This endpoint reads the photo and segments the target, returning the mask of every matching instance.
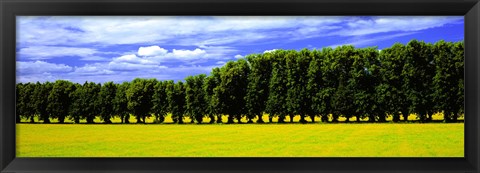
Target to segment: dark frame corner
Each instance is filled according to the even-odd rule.
[[[143,172],[295,172],[299,171],[312,172],[458,172],[478,173],[480,169],[479,118],[479,87],[480,77],[478,68],[480,64],[480,5],[479,0],[321,0],[193,0],[98,0],[0,0],[0,36],[1,40],[0,49],[0,172]],[[465,15],[465,79],[465,106],[467,115],[465,123],[465,158],[314,158],[161,158],[75,158],[37,159],[15,158],[15,120],[14,116],[15,112],[15,15]]]

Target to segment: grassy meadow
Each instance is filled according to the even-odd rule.
[[[17,157],[464,157],[464,123],[340,123],[336,124],[318,123],[300,124],[228,124],[128,124],[22,124],[17,124]],[[434,119],[442,117],[435,115]]]

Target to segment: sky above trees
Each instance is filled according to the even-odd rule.
[[[133,80],[135,78],[156,78],[160,80],[181,80],[190,75],[209,74],[212,68],[224,65],[226,61],[239,59],[249,54],[266,52],[277,49],[292,49],[299,50],[303,48],[314,49],[351,44],[359,48],[375,46],[380,49],[392,46],[396,42],[404,44],[413,39],[433,43],[439,40],[452,41],[460,41],[464,39],[464,23],[463,16],[421,16],[385,17],[375,16],[361,17],[343,16],[339,17],[331,16],[327,17],[313,16],[309,17],[297,16],[287,17],[269,16],[221,16],[185,16],[179,17],[171,16],[127,17],[123,16],[107,17],[83,16],[57,16],[53,17],[35,16],[18,16],[17,21],[17,82],[41,82],[62,79],[80,83],[87,81],[100,82],[114,81],[116,83]]]

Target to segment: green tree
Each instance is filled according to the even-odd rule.
[[[463,103],[456,105],[458,98],[456,97],[459,91],[459,79],[463,79],[463,70],[460,70],[459,67],[464,68],[458,65],[463,62],[462,59],[455,57],[457,52],[454,43],[441,40],[441,41],[435,43],[433,52],[436,66],[436,72],[435,76],[433,80],[434,96],[434,100],[436,104],[438,110],[444,110],[444,121],[447,122],[451,121],[458,112],[460,108]]]
[[[48,104],[47,109],[51,114],[52,118],[56,118],[59,122],[59,123],[63,123],[65,122],[65,118],[68,116],[70,105],[72,101],[70,97],[70,95],[75,89],[75,87],[73,83],[69,81],[63,80],[57,80],[53,85],[52,89],[49,94],[48,99]]]
[[[203,88],[206,76],[205,74],[201,74],[199,75],[193,76],[189,76],[185,79],[186,81],[186,110],[198,124],[202,123],[204,117],[206,113],[206,108],[207,106],[205,98],[205,92]]]
[[[245,99],[248,83],[248,79],[249,69],[248,62],[244,59],[240,59],[237,61],[229,61],[226,65],[221,68],[221,81],[220,85],[216,88],[217,96],[220,96],[218,101],[221,106],[222,113],[228,115],[228,119],[227,123],[234,123],[233,119],[237,119],[240,124],[242,116],[246,114],[245,103]]]
[[[300,123],[306,123],[305,116],[310,113],[312,121],[314,123],[314,114],[310,112],[311,107],[309,93],[307,93],[308,76],[308,70],[313,53],[307,49],[304,49],[299,52],[293,51],[289,51],[286,55],[287,81],[287,102],[288,114],[290,117],[290,122],[293,122],[293,117],[296,115],[300,115]]]
[[[407,88],[406,95],[410,105],[410,112],[418,113],[417,114],[421,122],[424,122],[431,119],[431,115],[435,112],[428,112],[433,110],[434,103],[433,102],[433,90],[432,88],[433,78],[435,74],[435,65],[433,61],[432,46],[433,45],[422,42],[416,40],[412,40],[407,44],[406,48],[407,50],[406,63],[404,67],[403,74],[405,82],[403,87]]]
[[[81,116],[87,114],[87,112],[85,112],[85,106],[84,95],[85,94],[83,86],[79,84],[73,84],[75,85],[75,89],[70,95],[71,102],[69,110],[70,110],[70,119],[71,119],[76,123],[80,123],[80,119],[84,118]]]
[[[464,114],[464,97],[465,99],[464,90],[464,43],[463,41],[461,42],[455,42],[453,48],[454,56],[456,71],[453,73],[456,77],[458,84],[455,88],[457,89],[457,91],[456,96],[451,96],[456,98],[454,106],[454,112],[456,113],[452,118],[453,121],[457,121],[458,118]]]
[[[98,101],[99,97],[99,93],[101,89],[101,85],[93,82],[85,82],[82,87],[80,96],[79,96],[81,108],[82,111],[80,111],[82,115],[81,115],[83,119],[86,119],[87,123],[94,123],[96,116],[100,114],[101,108]]]
[[[154,86],[156,82],[156,79],[145,79],[135,78],[131,83],[128,88],[126,92],[126,96],[128,101],[127,107],[136,118],[138,123],[145,123],[145,119],[150,116],[150,112],[152,107],[152,96],[154,93]]]
[[[307,87],[307,91],[310,95],[310,103],[311,109],[313,115],[319,115],[322,122],[328,122],[328,116],[330,108],[328,107],[330,106],[329,101],[330,99],[326,97],[322,91],[326,87],[325,84],[326,83],[324,80],[322,71],[322,67],[324,63],[325,53],[332,49],[324,49],[323,51],[313,50],[313,57],[309,65],[307,77],[308,79]]]
[[[380,68],[381,80],[381,84],[377,88],[378,95],[377,99],[385,111],[393,116],[393,121],[398,122],[400,119],[400,114],[402,114],[404,121],[408,121],[409,109],[409,104],[407,99],[406,94],[409,88],[404,88],[405,84],[403,79],[402,72],[406,62],[406,46],[399,43],[395,43],[392,47],[381,50],[379,57],[381,64]]]
[[[21,122],[21,118],[24,113],[25,109],[25,105],[23,101],[24,98],[23,97],[24,84],[22,83],[17,83],[16,86],[16,119],[16,123],[20,123]]]
[[[129,87],[130,83],[126,82],[119,84],[118,83],[116,88],[117,88],[114,100],[114,112],[120,117],[121,121],[121,123],[129,123],[130,113],[127,106],[128,106],[128,100],[126,94],[127,91]]]
[[[43,122],[44,123],[50,123],[50,114],[47,110],[48,102],[47,102],[49,94],[52,89],[53,85],[52,83],[48,82],[43,83],[37,82],[32,96],[34,99],[33,98],[34,104],[34,109],[36,113]]]
[[[348,81],[351,77],[350,76],[350,69],[353,62],[351,56],[358,56],[357,52],[353,46],[349,45],[350,46],[343,46],[335,48],[334,51],[329,54],[328,59],[328,70],[325,77],[328,77],[328,81],[332,82],[329,89],[334,89],[334,93],[331,93],[332,121],[337,122],[340,115],[344,116],[348,119],[354,114],[353,99],[353,93],[351,90],[351,86],[348,85]]]
[[[271,123],[274,116],[278,116],[278,122],[283,123],[288,110],[287,97],[288,90],[287,86],[288,82],[288,72],[286,68],[286,55],[287,51],[281,50],[276,50],[275,52],[271,52],[268,54],[272,54],[272,72],[269,84],[269,93],[267,102],[265,110],[269,115],[269,120]]]
[[[369,116],[370,121],[373,121],[375,115],[378,116],[381,121],[385,121],[386,114],[383,110],[382,104],[379,101],[377,97],[377,87],[380,83],[381,79],[380,80],[381,75],[379,75],[380,65],[378,51],[375,47],[369,47],[371,48],[357,49],[358,55],[352,56],[353,62],[352,67],[350,73],[352,78],[348,81],[348,85],[353,94],[353,105],[354,111],[353,113],[356,117],[357,121],[364,117]]]
[[[269,91],[269,84],[271,76],[272,67],[271,60],[271,53],[267,53],[259,55],[250,55],[246,57],[251,67],[251,71],[248,77],[248,82],[246,98],[246,107],[247,111],[248,123],[252,123],[256,115],[258,118],[256,123],[264,123],[262,116],[264,111],[266,107],[266,103],[268,99]]]
[[[205,94],[205,99],[207,103],[206,113],[209,115],[210,119],[210,123],[214,123],[215,121],[215,116],[217,116],[216,123],[222,123],[222,114],[220,114],[221,110],[219,104],[219,102],[217,98],[220,96],[216,95],[215,88],[216,88],[220,85],[221,81],[220,74],[220,69],[217,67],[212,69],[212,71],[210,75],[206,77],[204,86]]]
[[[155,116],[156,122],[160,123],[164,122],[165,118],[166,117],[169,110],[168,109],[167,91],[166,85],[167,87],[166,82],[160,81],[154,86],[154,95],[152,96],[152,100],[153,104],[152,111]]]
[[[21,99],[21,104],[23,104],[23,110],[21,115],[28,120],[29,119],[31,123],[34,123],[35,121],[34,119],[36,114],[34,105],[35,101],[33,95],[36,85],[33,83],[29,83],[31,82],[24,84],[23,87],[20,97]]]
[[[115,114],[114,108],[114,104],[116,93],[116,85],[112,82],[105,82],[101,88],[99,93],[98,102],[99,102],[101,119],[102,119],[104,123],[112,123],[111,119]]]
[[[167,81],[167,96],[169,103],[169,108],[171,112],[174,123],[183,124],[183,120],[185,112],[186,112],[185,107],[185,101],[186,103],[185,96],[185,87],[183,83],[184,82],[178,81],[176,84],[172,81]]]

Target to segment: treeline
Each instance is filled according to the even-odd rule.
[[[184,81],[159,81],[155,79],[137,79],[119,84],[108,82],[101,84],[86,81],[83,85],[63,80],[53,82],[17,84],[17,123],[21,117],[34,121],[35,115],[46,124],[52,119],[57,119],[61,124],[68,118],[79,124],[81,119],[93,124],[96,117],[100,117],[104,123],[110,123],[114,116],[119,116],[123,123],[129,123],[130,116],[135,116],[138,123],[144,123],[146,117],[154,116],[156,123],[163,123],[168,112],[175,123],[184,123],[184,118],[189,116],[192,122],[202,123],[204,117],[209,117],[211,123],[222,123],[222,114],[228,117],[227,123],[241,122],[244,117],[251,124],[255,118],[257,123],[263,123],[262,115],[268,114],[270,123],[274,117],[280,123],[288,121],[292,122],[294,116],[300,116],[300,122],[306,123],[306,116],[313,120],[319,116],[322,122],[337,122],[340,116],[348,120],[353,117],[358,121],[365,118],[372,122],[385,122],[388,116],[392,116],[393,121],[407,120],[408,115],[415,114],[421,122],[431,121],[434,113],[443,113],[445,122],[455,121],[464,113],[464,42],[450,42],[440,41],[433,44],[412,40],[407,45],[395,44],[391,47],[381,50],[374,48],[365,48],[357,49],[352,46],[342,46],[335,48],[324,48],[320,50],[281,50],[260,54],[252,54],[236,61],[230,61],[220,68],[214,68],[209,76],[205,75],[188,76]],[[287,115],[291,120],[286,120]]]

